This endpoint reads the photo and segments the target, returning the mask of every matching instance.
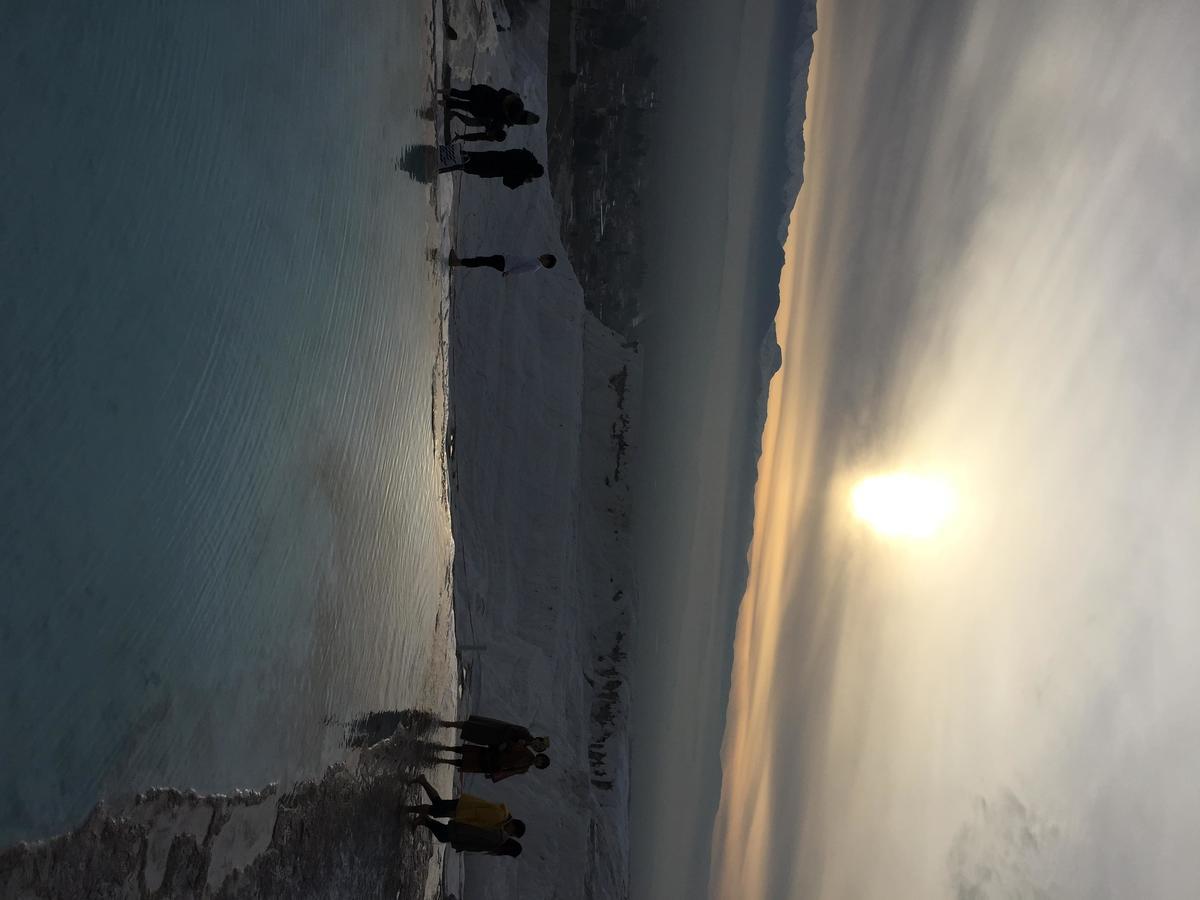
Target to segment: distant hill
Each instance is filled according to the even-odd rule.
[[[782,364],[782,352],[776,339],[775,320],[780,301],[779,282],[791,213],[802,185],[805,153],[804,136],[809,71],[817,25],[815,0],[807,0],[799,5],[787,1],[779,3],[770,84],[775,92],[772,104],[782,112],[777,125],[763,136],[759,182],[756,187],[758,212],[752,246],[761,247],[758,264],[749,266],[746,289],[750,345],[745,348],[747,384],[743,423],[748,435],[741,479],[744,495],[740,500],[737,526],[729,539],[743,561],[735,589],[739,599],[749,572],[746,554],[753,536],[754,498],[758,460],[761,454],[770,380]]]

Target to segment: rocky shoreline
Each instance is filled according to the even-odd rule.
[[[412,790],[409,783],[424,767],[422,741],[433,733],[433,719],[427,715],[413,717],[392,737],[365,751],[354,766],[340,764],[330,767],[320,779],[300,782],[281,793],[275,785],[258,791],[206,795],[166,788],[151,789],[126,802],[100,803],[76,830],[43,842],[23,843],[0,851],[0,897],[54,900],[73,898],[164,898],[369,897],[416,898],[426,896],[433,850],[427,837],[414,831],[397,813],[397,807]]]

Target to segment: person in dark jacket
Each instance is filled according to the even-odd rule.
[[[527,743],[539,752],[544,751],[549,745],[548,738],[543,737],[535,738],[525,726],[493,718],[473,715],[464,721],[440,721],[440,726],[459,730],[463,742],[496,748],[502,744]]]
[[[460,170],[483,178],[502,178],[504,185],[510,189],[514,189],[534,180],[544,174],[544,169],[533,154],[526,149],[512,149],[503,151],[461,151],[462,162],[443,166],[439,170],[440,174]]]
[[[450,89],[447,93],[446,104],[452,115],[465,119],[469,117],[484,123],[506,127],[516,125],[532,125],[540,121],[540,116],[525,109],[523,100],[514,92],[505,88],[498,89],[482,84],[473,84],[468,90]]]
[[[483,774],[494,783],[513,776],[526,773],[530,768],[546,769],[551,762],[544,753],[535,753],[524,741],[513,744],[503,744],[495,748],[477,746],[441,747],[436,749],[459,754],[457,758],[435,758],[435,762],[451,765],[463,772]]]
[[[555,254],[545,253],[536,257],[498,254],[486,256],[458,257],[456,250],[451,249],[448,264],[453,267],[463,267],[472,268],[489,267],[501,272],[504,277],[554,268],[558,262]]]

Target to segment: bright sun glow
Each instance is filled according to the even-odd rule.
[[[893,473],[865,478],[854,487],[851,498],[854,514],[881,535],[892,538],[927,539],[937,534],[951,517],[955,507],[954,490],[942,479],[906,473]]]

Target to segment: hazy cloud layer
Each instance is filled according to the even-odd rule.
[[[1060,889],[1046,863],[1058,849],[1060,834],[1056,826],[1042,819],[1013,793],[1005,791],[993,799],[978,798],[973,814],[954,837],[948,857],[948,865],[951,891],[956,900],[997,900],[1016,897],[1031,900],[1047,900],[1058,895]]]

